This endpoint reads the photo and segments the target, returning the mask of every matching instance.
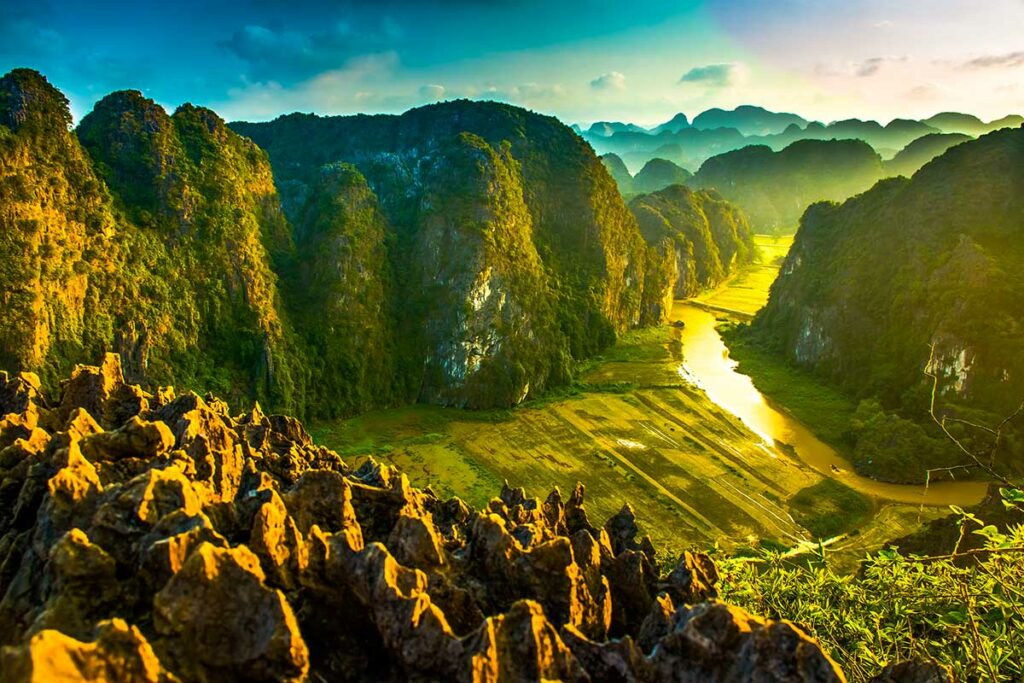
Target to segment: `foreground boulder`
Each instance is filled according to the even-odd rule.
[[[370,460],[355,470],[333,452],[315,445],[298,421],[253,410],[233,418],[222,401],[162,389],[151,394],[125,382],[117,358],[110,355],[99,368],[78,368],[58,399],[44,396],[33,376],[0,377],[0,635],[4,681],[290,681],[318,680],[527,681],[844,681],[841,671],[813,639],[789,622],[765,620],[714,601],[717,575],[710,557],[688,552],[662,571],[653,544],[639,532],[630,506],[599,528],[588,520],[581,486],[566,501],[556,489],[543,502],[507,485],[484,511],[413,488],[404,474]]]

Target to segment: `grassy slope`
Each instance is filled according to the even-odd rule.
[[[738,370],[751,377],[757,389],[783,409],[805,424],[823,441],[840,450],[848,448],[845,435],[857,406],[856,402],[847,395],[830,385],[802,370],[790,365],[777,356],[745,342],[735,328],[726,328],[721,331],[730,351],[730,356],[739,362]]]

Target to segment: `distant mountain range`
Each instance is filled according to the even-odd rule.
[[[617,130],[606,137],[584,132],[626,199],[681,183],[695,189],[714,189],[747,213],[754,233],[786,233],[794,231],[803,212],[817,201],[843,201],[866,190],[884,177],[912,176],[917,170],[952,147],[996,129],[1022,125],[1024,117],[1013,115],[986,123],[968,114],[942,113],[924,120],[896,119],[883,126],[877,122],[847,119],[830,123],[809,122],[793,114],[771,112],[759,107],[743,106],[731,111],[714,109],[701,113],[691,123],[683,113],[648,131],[638,132],[633,124],[602,122],[600,130]],[[693,174],[687,168],[699,169]]]
[[[1021,115],[1010,115],[987,123],[970,114],[946,112],[922,120],[895,119],[884,126],[876,121],[852,118],[826,123],[809,121],[793,113],[774,112],[758,106],[744,105],[732,110],[708,109],[690,120],[682,113],[659,125],[647,128],[631,123],[601,121],[587,128],[574,127],[601,155],[613,153],[619,156],[629,169],[639,170],[651,158],[665,158],[683,167],[697,168],[710,157],[750,145],[764,145],[777,151],[799,140],[859,139],[867,143],[885,159],[890,159],[916,139],[937,133],[969,135],[973,138],[998,129],[1020,126],[1024,121]]]

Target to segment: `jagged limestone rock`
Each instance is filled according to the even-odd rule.
[[[616,679],[629,681],[700,680],[842,681],[842,674],[815,642],[789,623],[763,620],[724,605],[709,602],[717,577],[710,557],[686,553],[671,573],[660,576],[649,540],[641,536],[628,506],[602,529],[588,523],[581,486],[564,502],[556,489],[542,501],[506,484],[486,513],[411,487],[404,474],[370,460],[354,471],[331,452],[314,445],[297,421],[252,410],[236,417],[225,413],[220,400],[189,395],[147,407],[134,400],[119,404],[108,389],[125,383],[115,372],[110,381],[72,383],[61,401],[66,420],[29,416],[51,402],[29,391],[13,402],[17,419],[0,423],[0,440],[35,420],[40,447],[0,472],[0,493],[17,504],[0,516],[0,624],[5,671],[16,681],[42,681],[61,676],[92,681],[336,680],[577,681]],[[210,453],[239,453],[242,462],[214,459],[212,475]],[[106,413],[107,429],[101,427],[84,406]],[[101,377],[100,368],[79,368],[75,377]],[[130,385],[116,396],[138,395]]]

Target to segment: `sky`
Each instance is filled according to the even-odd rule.
[[[826,122],[846,118],[922,118],[941,111],[965,111],[987,120],[1024,111],[1024,0],[490,0],[246,0],[228,3],[199,0],[152,1],[92,0],[0,0],[0,73],[16,67],[36,68],[69,97],[76,120],[89,111],[95,101],[113,90],[136,88],[170,110],[187,101],[212,108],[228,120],[267,120],[295,110],[325,114],[394,113],[439,100],[466,98],[504,101],[580,123],[614,119],[653,126],[682,111],[691,117],[708,108],[753,104]]]

